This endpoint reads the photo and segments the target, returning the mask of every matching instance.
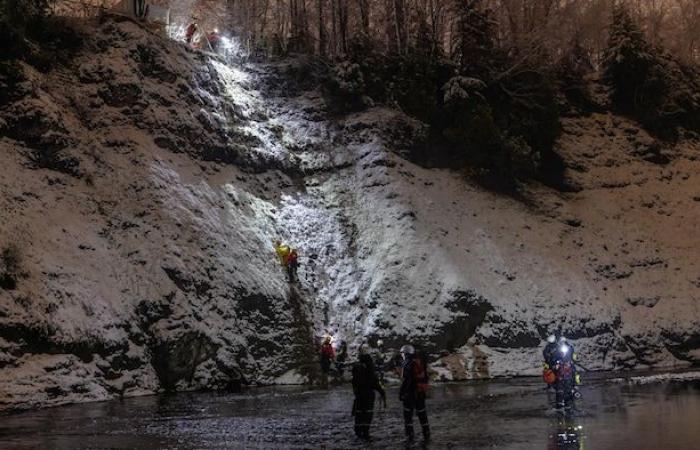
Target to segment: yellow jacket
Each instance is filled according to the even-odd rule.
[[[291,251],[291,250],[289,246],[285,244],[278,245],[280,246],[275,245],[275,250],[282,265],[286,266],[288,262],[288,258]]]

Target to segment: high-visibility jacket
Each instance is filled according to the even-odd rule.
[[[276,252],[279,258],[281,264],[285,266],[288,264],[288,260],[291,250],[289,246],[285,244],[281,244],[281,245],[275,247]]]

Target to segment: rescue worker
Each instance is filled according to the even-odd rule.
[[[287,266],[288,268],[288,261],[291,250],[289,246],[283,243],[279,240],[274,241],[274,247],[279,260],[281,265],[288,271]]]
[[[385,382],[384,378],[384,374],[386,367],[386,360],[383,348],[383,340],[379,339],[377,342],[377,346],[374,355],[374,364],[376,372],[380,382],[383,383]]]
[[[430,431],[427,416],[425,403],[428,386],[428,381],[427,368],[425,363],[422,359],[415,356],[415,349],[410,345],[404,345],[400,351],[403,358],[402,375],[402,383],[400,389],[399,398],[403,405],[405,429],[408,440],[414,440],[413,417],[414,409],[422,427],[423,436],[426,441],[430,439]]]
[[[343,340],[341,340],[340,345],[337,352],[335,361],[336,369],[339,378],[342,378],[344,370],[346,359],[347,361],[347,343]]]
[[[580,378],[577,372],[575,361],[578,359],[573,346],[563,335],[559,339],[558,347],[556,351],[555,363],[552,367],[556,374],[556,404],[559,409],[565,407],[573,401],[579,394],[576,386],[580,383]]]
[[[197,30],[197,23],[198,22],[194,21],[186,28],[185,36],[186,42],[187,44],[191,44],[192,42],[193,37]]]
[[[330,371],[332,361],[335,359],[335,351],[332,345],[330,336],[326,336],[322,344],[320,354],[320,363],[322,371],[322,384],[327,387],[328,381],[328,375]]]
[[[553,387],[556,381],[556,375],[554,370],[557,359],[558,347],[556,341],[556,336],[552,334],[547,339],[547,343],[543,351],[543,357],[544,361],[543,368],[543,379],[549,388]]]
[[[553,334],[547,337],[547,343],[543,351],[543,355],[544,361],[548,366],[553,367],[556,360],[556,356],[558,349],[556,341],[557,341],[556,336]]]
[[[371,356],[365,353],[361,353],[358,362],[353,366],[352,373],[352,383],[354,395],[355,396],[353,405],[354,427],[355,434],[361,439],[370,440],[370,428],[373,417],[375,397],[375,391],[380,394],[384,406],[386,409],[386,397],[385,392],[376,376],[374,367]]]
[[[287,261],[287,269],[289,280],[289,282],[294,282],[298,281],[297,273],[298,265],[299,265],[298,260],[298,254],[296,249],[292,249],[288,256]]]

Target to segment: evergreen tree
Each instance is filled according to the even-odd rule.
[[[495,24],[490,15],[489,11],[485,8],[483,0],[456,0],[456,12],[458,16],[457,24],[456,43],[453,58],[458,64],[462,73],[484,79],[490,79],[494,73],[494,64],[497,53],[495,42]]]
[[[608,45],[604,55],[604,80],[612,88],[612,97],[614,104],[623,109],[632,110],[647,106],[652,100],[650,93],[655,97],[661,94],[663,87],[662,80],[654,78],[653,70],[655,57],[653,48],[646,40],[642,31],[634,21],[626,7],[619,5],[614,9]]]

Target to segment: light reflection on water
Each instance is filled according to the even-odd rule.
[[[192,393],[69,406],[0,417],[0,448],[173,448],[184,449],[207,448],[361,448],[363,444],[354,440],[350,412],[352,394],[348,386],[325,391],[302,388],[267,388],[252,390],[243,395],[207,393]],[[624,383],[597,382],[583,388],[584,399],[573,412],[562,414],[550,409],[548,394],[537,381],[516,380],[507,382],[438,385],[433,387],[428,407],[434,437],[428,448],[572,449],[684,449],[700,448],[700,383],[692,382],[630,386]],[[389,388],[389,408],[376,412],[372,433],[374,438],[372,448],[403,448],[401,409],[395,388]],[[414,448],[423,448],[419,440]]]

